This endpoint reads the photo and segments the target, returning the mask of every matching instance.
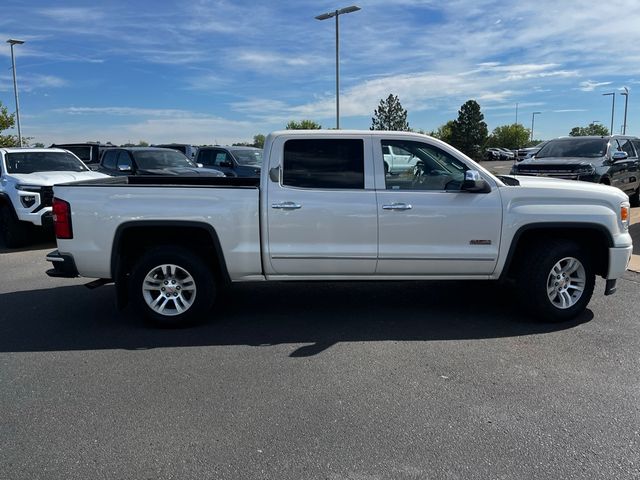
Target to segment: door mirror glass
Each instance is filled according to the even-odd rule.
[[[491,190],[488,184],[482,177],[478,171],[474,170],[469,170],[465,172],[465,176],[464,181],[462,186],[462,190],[472,193],[487,193],[491,191]]]
[[[612,160],[614,161],[625,160],[629,157],[628,156],[627,152],[621,151],[617,151],[612,154]]]
[[[123,172],[131,172],[132,170],[132,169],[131,165],[124,164],[122,165],[118,165],[118,171]]]

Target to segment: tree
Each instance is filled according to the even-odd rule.
[[[0,101],[0,147],[12,147],[19,146],[19,143],[17,135],[2,135],[2,131],[9,129],[14,127],[15,121],[14,114],[9,114],[7,107],[3,106]]]
[[[524,147],[529,144],[530,130],[519,124],[510,124],[496,127],[488,138],[486,144],[487,147],[501,147],[511,149],[515,149]]]
[[[292,120],[284,127],[288,130],[309,130],[320,129],[323,127],[314,121],[310,120],[302,120],[299,122]]]
[[[481,149],[486,142],[488,135],[488,130],[487,125],[484,121],[484,115],[481,113],[480,106],[475,100],[469,100],[462,105],[458,113],[458,117],[453,123],[452,127],[451,144],[467,155],[472,158],[480,158]]]
[[[141,140],[139,141],[137,146],[144,147],[148,147],[149,145],[149,143],[147,141]]]
[[[609,130],[604,125],[591,122],[587,127],[576,127],[572,128],[569,134],[571,136],[588,136],[592,135],[599,136],[605,136],[609,135]]]
[[[265,136],[266,135],[260,134],[255,134],[253,138],[253,146],[257,148],[264,148]]]
[[[372,123],[371,130],[410,131],[409,125],[407,121],[407,111],[402,106],[398,97],[390,93],[386,100],[381,99],[378,107],[374,112],[374,117],[372,117]]]
[[[454,122],[455,121],[451,120],[440,126],[437,130],[431,132],[430,135],[445,142],[450,144],[452,140],[452,135]]]
[[[42,143],[40,142],[36,142],[31,146],[34,148],[43,148],[46,146]]]

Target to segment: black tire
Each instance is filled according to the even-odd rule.
[[[571,319],[584,311],[592,296],[595,283],[595,276],[590,256],[575,242],[568,240],[554,240],[539,244],[529,249],[524,252],[525,258],[521,259],[516,278],[517,293],[519,301],[519,308],[541,321],[550,322],[559,322]],[[581,265],[584,276],[584,284],[580,293],[572,287],[569,296],[576,295],[575,302],[565,309],[553,302],[562,302],[561,296],[555,292],[547,293],[548,283],[550,288],[554,288],[555,280],[551,276],[552,270],[558,263],[567,258],[576,259]],[[560,278],[558,288],[562,289],[564,278]],[[555,295],[554,301],[549,297]],[[579,276],[579,271],[574,274]]]
[[[182,247],[170,246],[160,246],[146,252],[133,267],[129,283],[129,297],[136,310],[158,327],[180,327],[192,325],[206,319],[214,304],[216,293],[214,274],[201,257]],[[159,268],[163,265],[174,265],[172,276]],[[158,282],[158,288],[144,281],[154,275],[154,282]],[[156,310],[150,304],[158,303]],[[192,281],[185,277],[185,273],[189,275]]]
[[[0,206],[0,234],[2,237],[2,241],[7,248],[18,248],[27,244],[29,237],[29,225],[26,223],[18,220],[11,206],[5,205]]]
[[[632,195],[629,196],[630,203],[631,207],[639,207],[640,205],[640,186],[639,186]]]

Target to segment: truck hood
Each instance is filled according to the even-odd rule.
[[[578,197],[588,196],[597,197],[609,197],[609,200],[621,202],[628,201],[627,195],[617,188],[601,184],[594,183],[575,180],[565,180],[548,177],[530,176],[512,176],[519,181],[521,187],[547,189],[545,190],[554,189],[558,191],[559,196],[565,197],[572,192]]]
[[[601,164],[605,158],[601,157],[595,158],[573,157],[546,157],[538,159],[537,157],[526,159],[518,163],[518,165],[560,165]]]
[[[213,169],[201,168],[177,167],[172,168],[152,169],[139,169],[137,173],[141,175],[183,175],[187,176],[192,175],[216,177],[222,177],[225,175],[221,171]]]
[[[29,174],[8,174],[11,178],[15,179],[17,183],[28,185],[49,186],[64,183],[96,179],[108,177],[108,175],[93,171],[72,172],[58,171],[51,171],[47,172],[37,172]]]

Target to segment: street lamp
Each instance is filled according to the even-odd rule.
[[[623,87],[624,91],[625,92],[621,92],[621,93],[625,98],[624,119],[623,124],[623,135],[626,135],[627,119],[627,111],[628,101],[629,91],[627,87]]]
[[[615,92],[611,92],[609,93],[605,93],[601,95],[606,96],[612,95],[612,109],[611,118],[610,131],[610,135],[613,135],[613,125],[614,119],[615,101]]]
[[[339,118],[339,15],[350,13],[360,10],[360,7],[353,5],[348,7],[347,7],[330,12],[319,15],[315,17],[318,20],[324,20],[335,17],[336,45],[335,52],[336,50],[336,129],[340,129]]]
[[[16,77],[16,72],[14,52],[14,45],[20,45],[26,43],[23,41],[14,39],[10,39],[6,42],[10,44],[11,52],[13,78],[14,90],[16,109],[16,116],[18,135],[19,146],[22,147],[22,140],[20,119],[19,112],[19,105],[17,84]]]
[[[530,141],[533,142],[534,134],[533,136],[534,128],[535,115],[541,114],[543,112],[532,112],[532,116],[531,131],[531,136]]]

